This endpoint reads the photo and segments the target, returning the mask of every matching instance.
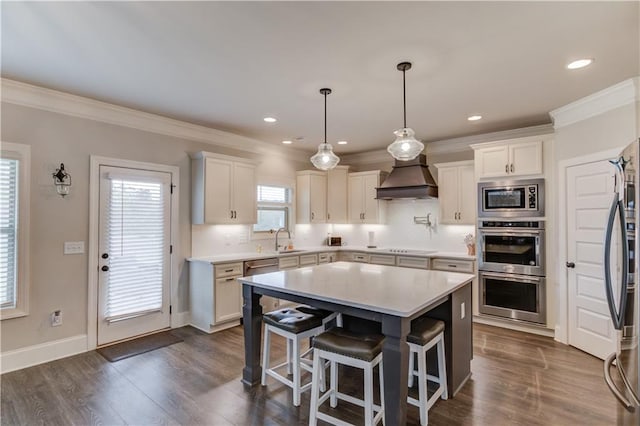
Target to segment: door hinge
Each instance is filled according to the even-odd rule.
[[[172,314],[172,305],[170,305],[169,308],[169,314]]]
[[[174,253],[173,252],[173,247],[174,246],[170,245],[170,254]]]

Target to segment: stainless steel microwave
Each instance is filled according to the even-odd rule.
[[[478,185],[478,217],[483,218],[543,217],[544,215],[544,179],[531,179],[529,180],[499,181],[497,182],[480,182]]]

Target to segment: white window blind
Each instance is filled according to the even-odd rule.
[[[257,185],[257,222],[253,228],[254,233],[269,233],[283,227],[289,229],[290,195],[291,191],[289,188],[282,186]]]
[[[18,175],[19,161],[15,159],[1,158],[0,161],[0,308],[16,308],[17,264],[17,238],[18,216]]]
[[[165,258],[168,254],[165,249],[168,236],[166,232],[168,220],[165,216],[163,183],[159,182],[111,178],[110,195],[107,208],[108,224],[105,230],[108,244],[109,264],[105,317],[108,321],[112,321],[149,312],[159,311],[162,307]]]
[[[258,193],[257,198],[257,202],[282,203],[289,203],[288,194],[288,189],[284,187],[271,186],[267,186],[259,185],[257,188]]]

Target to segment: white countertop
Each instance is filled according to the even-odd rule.
[[[229,262],[236,262],[294,255],[300,255],[323,252],[351,251],[402,256],[427,257],[449,258],[453,259],[470,260],[476,260],[475,256],[470,256],[465,253],[457,252],[425,251],[424,254],[406,253],[392,253],[386,252],[384,248],[375,248],[373,249],[362,246],[315,246],[313,247],[296,247],[295,251],[290,253],[286,252],[279,253],[264,251],[260,253],[254,252],[233,253],[201,257],[190,258],[186,259],[191,262],[203,262],[215,264]]]
[[[398,267],[347,262],[330,263],[239,278],[239,282],[267,289],[271,289],[328,302],[342,304],[398,316],[409,317],[468,283],[473,279],[475,275],[449,272],[414,269]]]

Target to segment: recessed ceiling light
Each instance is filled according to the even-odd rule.
[[[274,123],[278,120],[276,118],[272,117],[265,117],[263,120],[268,123]]]
[[[344,141],[338,141],[337,144],[341,145],[345,145],[349,142],[342,140]]]
[[[589,58],[585,58],[583,59],[579,59],[571,62],[567,65],[567,69],[573,70],[583,68],[589,65],[593,62],[593,59]]]
[[[285,144],[292,144],[292,141],[290,140],[283,140],[282,143]]]
[[[468,121],[477,121],[483,118],[482,117],[481,115],[472,115],[467,118]]]

